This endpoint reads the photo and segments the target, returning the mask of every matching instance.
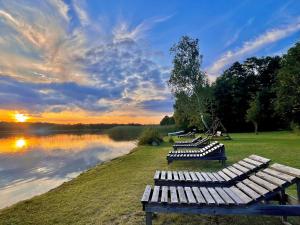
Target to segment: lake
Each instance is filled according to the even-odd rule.
[[[57,135],[39,136],[17,135],[0,138],[0,208],[4,208],[22,200],[28,199],[36,195],[44,193],[77,176],[87,169],[92,167],[101,162],[107,161],[130,152],[136,145],[134,141],[115,141],[111,139],[106,135],[100,134],[86,134],[82,135],[68,134],[55,134]]]

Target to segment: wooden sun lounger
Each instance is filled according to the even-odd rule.
[[[154,177],[154,181],[155,185],[162,186],[166,185],[169,186],[209,186],[213,187],[218,186],[230,186],[236,182],[245,178],[249,175],[263,168],[267,167],[271,160],[257,155],[251,155],[217,172],[212,172],[178,171],[156,171]]]
[[[179,148],[199,148],[204,146],[208,144],[209,144],[209,138],[204,138],[200,140],[195,143],[189,144],[175,144],[173,145],[173,149],[175,150]]]
[[[168,133],[168,136],[176,136],[184,133],[186,131],[182,130],[180,131],[172,132]]]
[[[152,225],[152,213],[178,213],[197,214],[220,215],[263,215],[282,216],[283,221],[287,221],[287,216],[300,216],[300,170],[279,164],[275,164],[270,167],[263,170],[229,187],[210,187],[156,186],[152,189],[151,185],[147,185],[141,200],[143,209],[146,213],[146,225]],[[286,194],[285,189],[293,184],[297,184],[297,194],[298,200]]]
[[[169,164],[175,160],[217,160],[221,162],[224,166],[226,159],[225,148],[223,144],[218,144],[214,146],[204,150],[199,150],[192,153],[187,152],[181,153],[174,152],[170,153],[167,156],[167,160]]]
[[[202,153],[211,148],[219,144],[219,142],[217,141],[215,141],[203,147],[199,148],[182,148],[175,150],[169,151],[168,155],[169,154],[173,154],[182,153],[182,154],[187,153]]]
[[[195,133],[193,132],[187,132],[189,133],[177,135],[178,138],[191,137],[195,137]]]
[[[189,141],[180,141],[174,143],[176,144],[191,144],[196,143],[196,142],[201,140],[202,138],[202,136],[199,136]]]

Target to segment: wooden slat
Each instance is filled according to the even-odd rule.
[[[200,190],[208,205],[213,204],[215,204],[215,202],[213,198],[207,189],[208,188],[202,187],[200,187]]]
[[[196,176],[197,176],[199,181],[201,182],[205,181],[205,180],[202,175],[198,172],[195,172]]]
[[[179,197],[179,203],[187,203],[187,198],[186,198],[184,190],[182,186],[178,186],[180,187],[177,187],[177,189]]]
[[[167,186],[163,186],[162,188],[161,197],[161,202],[163,203],[167,203],[168,201],[168,187]]]
[[[238,175],[239,176],[243,175],[244,173],[241,171],[231,166],[230,166],[226,168],[229,168],[227,169],[234,173]]]
[[[185,181],[185,178],[182,171],[180,171],[178,172],[179,178],[180,181]]]
[[[230,198],[234,200],[237,205],[244,204],[244,201],[236,194],[229,188],[223,188],[223,189],[230,197]]]
[[[272,160],[256,155],[250,155],[249,158],[260,162],[264,163],[264,164],[269,162]]]
[[[231,190],[241,199],[242,199],[245,204],[247,204],[251,202],[252,200],[250,197],[243,192],[237,188],[233,186],[234,187],[230,187],[230,191]]]
[[[251,170],[252,170],[256,168],[257,167],[244,161],[239,161],[238,164],[247,168]]]
[[[256,192],[252,189],[241,182],[240,182],[236,184],[237,187],[253,199],[255,200],[259,198],[260,197],[262,196]]]
[[[151,191],[152,189],[150,185],[147,185],[144,192],[142,197],[141,202],[148,202],[150,198]]]
[[[279,186],[276,186],[273,184],[269,182],[262,179],[261,178],[254,175],[253,175],[249,177],[249,179],[263,187],[270,191],[276,190],[275,189]]]
[[[242,181],[242,182],[254,190],[258,193],[262,195],[264,195],[268,193],[269,191],[263,187],[259,185],[248,179],[246,179]]]
[[[248,163],[252,164],[256,166],[260,166],[264,163],[258,162],[260,161],[253,160],[249,158],[244,158],[246,159],[242,159]]]
[[[165,180],[166,178],[166,171],[161,171],[161,180]]]
[[[268,168],[267,168],[262,171],[278,178],[289,182],[293,182],[295,178],[294,176],[291,176],[285,173],[283,173],[279,171],[278,171]]]
[[[178,181],[179,179],[177,171],[173,171],[173,176],[175,181]]]
[[[186,187],[184,188],[188,201],[189,204],[193,204],[197,203],[197,202],[190,187]]]
[[[192,187],[193,192],[196,198],[198,203],[201,204],[206,204],[206,202],[198,187]]]
[[[226,175],[233,179],[234,179],[239,175],[237,175],[226,168],[222,170]]]
[[[172,180],[172,172],[171,171],[167,171],[167,180]]]
[[[214,188],[210,187],[209,186],[208,190],[214,199],[215,201],[218,205],[225,204],[225,202],[216,191]]]
[[[230,181],[231,179],[231,178],[227,176],[224,172],[220,171],[216,172],[226,181]]]
[[[298,178],[300,178],[300,169],[298,169],[291,167],[276,163],[272,165],[271,168],[275,170],[279,171],[283,173],[285,173],[289,175],[294,176]]]
[[[190,175],[192,179],[192,181],[199,181],[195,173],[193,172],[189,172]]]
[[[268,174],[261,171],[257,173],[256,172],[256,176],[257,176],[263,179],[268,181],[269,182],[274,184],[278,186],[281,186],[285,184],[287,182],[278,178]]]
[[[224,182],[225,180],[217,173],[212,173],[214,176],[214,178],[215,176],[219,183],[220,182]]]
[[[202,177],[206,180],[205,181],[211,182],[212,181],[211,178],[206,174],[208,173],[202,172],[201,173]]]
[[[178,200],[177,191],[176,187],[172,186],[171,185],[170,189],[171,203],[175,203],[174,204],[178,203]]]
[[[236,163],[232,165],[234,167],[240,171],[242,171],[244,174],[249,172],[251,170],[245,167],[240,165],[241,164]]]
[[[216,187],[215,189],[218,193],[223,199],[225,203],[226,204],[230,205],[235,204],[234,200],[220,187]]]
[[[160,187],[161,186],[156,186],[155,185],[154,190],[152,194],[151,202],[158,202]]]
[[[160,175],[160,171],[156,171],[154,176],[154,180],[155,180],[159,179]]]
[[[186,171],[184,171],[184,175],[187,181],[191,181],[192,180],[188,172]]]
[[[217,182],[219,180],[215,177],[214,177],[212,173],[208,172],[207,173],[207,174],[211,179],[213,182]]]

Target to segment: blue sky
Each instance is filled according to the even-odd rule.
[[[28,1],[0,1],[0,109],[4,115],[7,111],[18,111],[28,114],[37,121],[66,122],[110,122],[143,122],[147,123],[158,122],[163,115],[172,113],[172,99],[166,83],[170,72],[172,59],[169,53],[170,47],[179,40],[183,34],[199,39],[200,50],[204,57],[202,67],[212,81],[234,62],[243,60],[252,56],[280,55],[284,53],[300,39],[300,1],[282,1],[278,0],[252,1],[225,0],[221,1],[98,1],[62,0]],[[77,116],[67,119],[62,119],[75,112]],[[0,114],[0,120],[5,118]]]

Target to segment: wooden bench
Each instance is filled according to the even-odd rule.
[[[204,138],[194,143],[190,144],[182,143],[184,144],[175,144],[173,145],[173,149],[175,150],[179,148],[198,148],[203,147],[208,144],[209,144],[209,138]]]
[[[268,165],[271,160],[257,155],[251,155],[217,172],[183,171],[156,171],[154,177],[155,185],[164,186],[162,185],[173,186],[229,186],[233,184],[237,181],[246,178],[248,175],[268,166]]]
[[[168,136],[176,136],[184,133],[186,131],[182,130],[180,131],[172,132],[168,133]]]
[[[287,222],[287,216],[300,216],[300,170],[279,164],[275,164],[270,167],[263,170],[229,187],[222,187],[168,186],[156,186],[152,189],[151,185],[147,185],[141,200],[143,209],[146,213],[146,225],[152,225],[152,213],[178,213],[197,214],[220,215],[263,215],[282,216],[283,221]],[[297,199],[286,194],[285,189],[293,184],[297,184]]]
[[[185,134],[181,134],[177,135],[178,138],[182,138],[191,137],[195,137],[195,133],[193,132],[189,132]]]
[[[196,143],[196,142],[201,140],[202,138],[202,136],[199,136],[189,141],[180,141],[174,143],[176,144],[191,144]]]
[[[210,147],[206,149],[195,150],[192,152],[187,152],[181,151],[177,152],[177,151],[169,153],[167,156],[167,160],[169,164],[175,160],[216,160],[220,161],[224,166],[226,159],[225,148],[223,144],[217,144],[216,146]]]

